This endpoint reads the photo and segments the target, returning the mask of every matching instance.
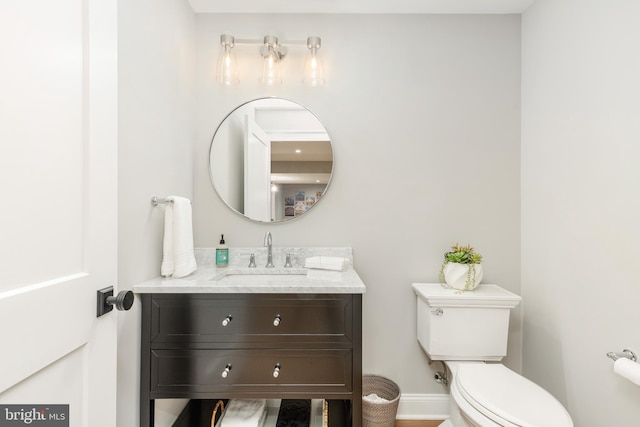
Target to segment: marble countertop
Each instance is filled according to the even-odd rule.
[[[278,248],[277,255],[274,247],[274,258],[275,268],[267,268],[263,267],[249,268],[245,265],[244,258],[248,261],[248,254],[256,253],[257,262],[263,262],[260,258],[262,248],[230,248],[230,265],[222,269],[211,265],[211,248],[196,250],[198,270],[185,278],[158,277],[136,284],[132,289],[137,293],[304,293],[361,294],[365,293],[366,287],[353,267],[350,248]],[[302,267],[304,258],[317,255],[336,256],[346,255],[349,261],[345,269],[341,271],[315,269]],[[288,268],[280,267],[278,261],[286,254],[293,254],[293,267]]]

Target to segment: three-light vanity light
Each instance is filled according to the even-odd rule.
[[[265,86],[276,86],[282,84],[282,79],[280,73],[280,64],[288,52],[288,47],[306,46],[309,51],[304,63],[303,74],[303,84],[315,87],[325,85],[324,67],[318,52],[321,46],[321,38],[317,36],[310,36],[304,41],[286,41],[280,42],[276,36],[268,35],[261,40],[249,39],[235,39],[232,35],[223,34],[219,37],[222,48],[218,61],[216,73],[216,80],[225,85],[230,86],[239,83],[237,62],[233,50],[238,45],[260,45],[259,52],[262,58],[262,72],[259,80]]]

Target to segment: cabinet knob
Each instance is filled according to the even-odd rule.
[[[281,317],[278,313],[275,318],[273,322],[273,325],[277,327],[277,325],[278,327],[281,321]]]
[[[227,364],[227,365],[223,371],[222,370],[221,377],[226,379],[229,374],[232,367],[231,364]]]
[[[231,314],[230,316],[229,314],[222,322],[222,326],[226,326],[231,322],[232,318]]]
[[[443,308],[439,307],[438,308],[431,310],[431,314],[432,313],[437,316],[441,316],[445,313],[444,312]]]
[[[279,363],[277,363],[275,367],[273,373],[273,377],[277,379],[280,373],[280,369],[281,367]]]

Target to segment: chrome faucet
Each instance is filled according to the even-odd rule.
[[[272,255],[272,237],[270,232],[266,232],[265,238],[264,241],[264,246],[268,248],[267,251],[267,263],[265,267],[268,268],[272,268],[274,267]]]

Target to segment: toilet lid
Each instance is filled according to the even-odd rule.
[[[457,388],[468,403],[484,415],[498,423],[502,420],[506,421],[512,425],[523,427],[572,427],[573,423],[567,411],[550,393],[531,381],[519,375],[500,364],[461,364],[458,368],[455,378]]]

